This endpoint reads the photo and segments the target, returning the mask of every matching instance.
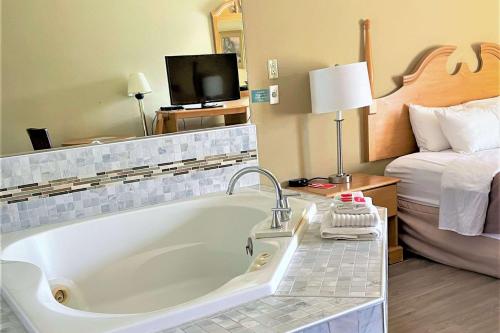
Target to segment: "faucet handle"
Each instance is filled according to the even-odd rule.
[[[281,215],[282,214],[289,214],[291,210],[290,208],[282,208],[278,207],[276,208],[272,208],[272,219],[271,228],[274,229],[278,229],[282,228],[282,226],[281,222],[285,222],[285,221]]]
[[[303,194],[299,193],[292,193],[288,194],[283,194],[284,199],[285,198],[292,197],[299,197]]]
[[[283,208],[277,207],[279,208],[272,208],[271,210],[274,212],[288,212],[288,214],[291,210],[291,208]]]
[[[283,208],[290,208],[289,202],[288,198],[291,197],[298,197],[302,195],[299,193],[292,193],[290,194],[283,194],[283,198],[282,203]]]
[[[276,208],[272,208],[273,218],[274,219],[275,218],[280,222],[285,222],[289,221],[291,216],[292,212],[290,207],[278,207]]]

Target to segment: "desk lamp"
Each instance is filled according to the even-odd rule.
[[[331,67],[315,70],[309,72],[312,110],[313,114],[318,114],[336,112],[337,148],[337,174],[328,177],[330,183],[348,183],[353,179],[351,175],[344,172],[343,166],[342,143],[342,126],[343,118],[342,111],[353,109],[370,105],[372,100],[369,77],[366,62],[360,62],[346,65],[336,65]]]
[[[130,74],[128,82],[128,96],[134,96],[137,100],[139,105],[139,109],[142,121],[144,136],[148,136],[148,130],[146,122],[146,116],[145,118],[143,99],[144,99],[144,95],[153,92],[144,74],[142,73],[134,73]]]

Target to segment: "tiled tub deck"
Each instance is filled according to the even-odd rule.
[[[319,237],[319,223],[322,216],[328,209],[329,202],[321,197],[302,193],[300,198],[316,202],[318,211],[297,250],[275,294],[172,329],[164,330],[157,333],[239,333],[262,332],[304,332],[361,333],[386,332],[386,232],[382,239],[371,241],[340,241],[324,240]],[[2,301],[0,332],[19,333],[26,332],[9,307]],[[382,221],[386,220],[385,209],[380,208]],[[269,188],[262,186],[261,190],[269,191]]]

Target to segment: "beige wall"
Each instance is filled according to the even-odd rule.
[[[360,19],[371,18],[375,80],[375,96],[381,96],[390,92],[399,86],[401,74],[407,73],[419,54],[432,47],[445,44],[452,44],[460,46],[453,58],[470,62],[473,69],[478,65],[470,45],[482,41],[499,42],[499,0],[413,0],[409,1],[387,0],[293,0],[243,0],[243,9],[247,55],[248,75],[251,89],[266,87],[272,83],[267,79],[266,62],[268,58],[278,58],[280,79],[273,81],[280,85],[280,105],[253,104],[253,121],[257,124],[260,164],[271,170],[282,180],[302,176],[310,177],[334,173],[336,169],[336,144],[333,114],[311,115],[308,71],[337,63],[342,64],[363,60],[362,56]],[[372,163],[362,163],[361,122],[361,113],[357,110],[345,113],[344,132],[345,167],[351,172],[362,171],[373,173],[382,173],[387,161]]]
[[[165,55],[178,54],[211,53],[213,49],[210,12],[224,0],[1,0],[2,12],[1,21],[2,35],[2,83],[1,126],[2,154],[32,150],[25,129],[29,127],[47,127],[56,146],[66,139],[108,135],[141,135],[141,127],[136,100],[127,96],[127,77],[132,72],[144,72],[152,87],[153,93],[146,96],[145,105],[147,114],[151,118],[160,105],[168,105],[169,99],[164,60]]]

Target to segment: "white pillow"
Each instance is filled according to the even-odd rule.
[[[466,107],[463,111],[455,112],[450,112],[446,110],[442,110],[434,112],[439,122],[440,127],[451,145],[452,149],[456,152],[463,153],[472,153],[477,151],[491,149],[500,147],[500,120],[495,110],[479,108],[480,107]]]
[[[466,108],[471,107],[475,107],[479,108],[492,110],[496,110],[496,112],[499,112],[500,108],[500,96],[496,96],[496,97],[478,100],[473,100],[463,104]]]
[[[450,148],[450,145],[439,124],[438,119],[433,111],[460,111],[464,109],[461,105],[446,107],[426,107],[413,104],[409,104],[409,113],[412,129],[418,146],[421,151],[442,151]]]

